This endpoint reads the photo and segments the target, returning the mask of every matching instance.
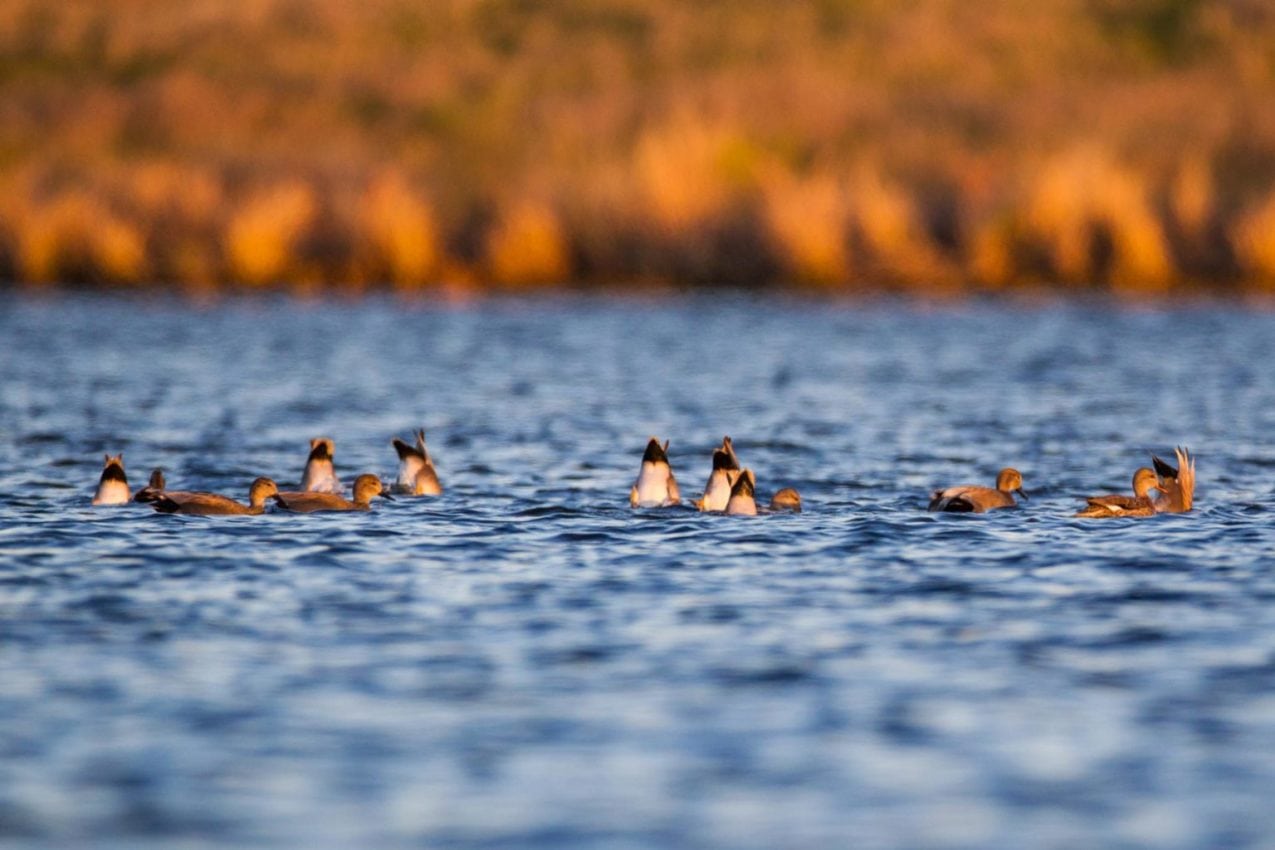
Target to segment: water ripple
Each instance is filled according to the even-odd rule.
[[[1275,598],[1271,424],[1275,375],[1253,366],[1275,347],[1268,316],[1224,305],[1134,312],[1107,304],[919,309],[892,303],[847,307],[718,296],[650,303],[569,298],[433,309],[381,301],[305,305],[265,298],[205,306],[97,297],[32,299],[0,294],[7,355],[0,405],[0,843],[37,846],[169,844],[411,847],[1262,846],[1275,829],[1269,798],[1275,791]],[[341,475],[395,473],[390,440],[423,425],[448,492],[438,499],[401,498],[355,516],[161,517],[145,506],[89,508],[102,453],[124,451],[134,484],[161,465],[174,486],[240,495],[257,474],[295,486],[311,436],[333,436]],[[685,496],[703,487],[712,447],[730,433],[764,500],[782,485],[801,490],[804,513],[740,518],[626,505],[643,444],[650,433],[667,439]],[[1071,517],[1087,493],[1124,491],[1133,468],[1178,443],[1200,452],[1199,507],[1189,516],[1088,523]],[[1031,502],[987,517],[925,513],[932,487],[990,481],[1004,464],[1023,469]],[[1173,339],[1122,351],[1122,370],[1105,369],[1111,339]],[[139,338],[164,340],[163,357],[136,356]]]

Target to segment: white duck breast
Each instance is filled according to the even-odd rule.
[[[335,473],[333,460],[334,452],[334,441],[328,438],[315,438],[310,441],[311,449],[305,466],[301,483],[301,490],[310,492],[343,493],[343,488]]]
[[[725,509],[730,497],[734,482],[738,477],[738,472],[726,470],[714,470],[710,475],[700,506],[702,511],[721,511]]]
[[[667,441],[662,447],[656,438],[652,437],[648,444],[637,479],[630,492],[630,503],[632,507],[660,507],[674,505],[680,503],[680,491],[667,457]]]
[[[126,476],[121,454],[114,456],[104,455],[104,466],[91,504],[97,506],[127,504],[131,498],[131,493]]]

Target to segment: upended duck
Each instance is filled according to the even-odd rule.
[[[313,438],[310,442],[311,449],[306,461],[300,486],[302,491],[339,494],[344,490],[334,471],[334,441],[330,438]]]
[[[104,455],[104,463],[102,472],[91,505],[98,506],[122,505],[129,502],[131,494],[124,467],[122,453],[115,456]]]
[[[792,513],[800,513],[802,509],[800,494],[793,488],[787,486],[775,493],[766,507],[759,507],[756,500],[756,476],[750,468],[745,468],[737,476],[731,490],[730,496],[724,508],[725,515],[746,516],[753,516],[761,514]]]
[[[662,446],[654,435],[649,440],[642,461],[638,476],[630,492],[630,507],[662,507],[680,504],[680,490],[667,456],[668,440]]]
[[[1017,504],[1014,498],[1015,492],[1024,499],[1028,498],[1027,494],[1022,488],[1022,476],[1018,470],[1006,467],[998,475],[995,489],[981,486],[966,485],[934,490],[928,507],[928,511],[957,512],[983,512],[994,509],[1015,507]]]
[[[751,469],[745,468],[740,472],[733,485],[725,509],[727,515],[755,516],[758,512],[755,499],[755,475]]]
[[[425,429],[418,429],[415,433],[415,446],[410,445],[396,437],[392,441],[400,462],[397,479],[393,488],[393,492],[412,495],[440,495],[443,490],[425,444]]]
[[[725,511],[734,485],[739,477],[741,468],[730,437],[724,436],[720,447],[714,449],[712,456],[712,468],[702,496],[695,504],[700,511]]]

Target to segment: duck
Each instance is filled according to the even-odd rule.
[[[259,477],[250,484],[248,504],[244,504],[225,496],[208,492],[189,492],[183,491],[161,492],[152,502],[152,508],[161,513],[210,516],[219,515],[258,515],[264,513],[266,500],[277,495],[279,491],[275,482],[271,478]]]
[[[1155,515],[1157,511],[1149,491],[1160,489],[1161,481],[1155,470],[1143,466],[1135,471],[1131,482],[1135,496],[1116,494],[1086,497],[1087,506],[1075,514],[1076,517],[1093,518],[1128,517],[1146,517]]]
[[[732,487],[725,509],[726,515],[741,515],[754,516],[758,514],[755,498],[755,476],[751,469],[746,468],[741,471]]]
[[[741,468],[729,436],[724,436],[720,447],[714,449],[712,456],[712,468],[701,499],[694,502],[699,511],[724,511],[730,497],[732,488],[740,473]]]
[[[301,491],[339,494],[343,492],[343,488],[335,473],[333,464],[334,452],[334,441],[330,438],[315,438],[310,441],[311,449],[306,462],[300,487]]]
[[[151,471],[148,483],[144,488],[139,489],[133,497],[133,501],[139,503],[153,503],[166,487],[165,477],[162,468],[156,468]]]
[[[104,466],[91,504],[95,506],[107,506],[127,504],[130,500],[131,494],[125,471],[122,453],[114,456],[108,454],[104,455]]]
[[[928,507],[928,511],[957,512],[983,512],[994,509],[1015,507],[1017,503],[1014,498],[1015,492],[1025,500],[1029,497],[1022,487],[1022,477],[1020,472],[1013,468],[1006,467],[999,472],[995,489],[981,486],[966,485],[934,490]]]
[[[1159,489],[1161,493],[1154,502],[1155,510],[1159,513],[1183,513],[1192,510],[1195,481],[1195,459],[1189,455],[1189,450],[1184,447],[1175,447],[1175,457],[1178,464],[1176,468],[1153,454],[1152,458],[1156,473],[1159,479]]]
[[[355,479],[353,487],[353,500],[348,500],[338,494],[312,491],[298,492],[282,492],[274,495],[276,503],[284,510],[303,513],[334,511],[369,511],[371,499],[378,496],[393,502],[393,498],[386,489],[377,475],[368,473],[360,475]]]
[[[775,493],[769,503],[769,511],[774,512],[785,512],[800,513],[802,509],[801,497],[796,489],[786,486]]]
[[[680,490],[667,455],[669,443],[667,439],[662,446],[658,439],[652,435],[647,445],[638,476],[630,492],[630,507],[664,507],[680,504]]]
[[[393,488],[393,492],[412,495],[440,495],[443,491],[425,444],[425,429],[418,429],[415,433],[415,447],[396,437],[392,441],[400,462],[398,476]]]

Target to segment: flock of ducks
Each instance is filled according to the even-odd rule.
[[[700,511],[721,512],[730,515],[757,515],[759,511],[756,501],[756,477],[751,469],[741,468],[730,437],[725,436],[721,445],[713,450],[711,471],[701,498],[692,503]],[[651,437],[644,453],[638,476],[630,492],[630,506],[636,508],[663,507],[681,504],[680,490],[667,455],[669,442],[660,443],[657,437]],[[764,512],[801,512],[801,498],[795,489],[787,487],[775,493]]]
[[[105,457],[104,466],[92,505],[119,505],[131,502],[149,503],[157,512],[196,515],[251,515],[264,513],[268,500],[273,500],[278,508],[289,512],[304,513],[369,510],[372,499],[379,497],[393,500],[392,492],[417,496],[442,494],[442,488],[425,444],[425,436],[422,428],[415,433],[415,446],[396,438],[391,442],[400,458],[398,475],[392,487],[387,489],[376,474],[361,474],[353,481],[351,499],[344,498],[344,489],[334,469],[334,442],[329,438],[312,438],[299,490],[282,492],[274,480],[264,477],[257,478],[249,485],[247,504],[214,492],[168,490],[162,469],[154,469],[147,486],[132,495],[128,484],[122,454]]]
[[[281,491],[274,480],[259,476],[249,487],[247,504],[213,492],[168,490],[162,469],[152,471],[148,485],[133,495],[128,484],[122,455],[107,455],[92,505],[118,505],[132,502],[149,503],[157,512],[199,515],[247,515],[264,513],[271,499],[279,510],[301,513],[369,510],[373,498],[393,499],[392,493],[416,496],[440,495],[443,489],[425,444],[424,429],[416,430],[414,445],[394,437],[392,444],[399,458],[398,474],[392,486],[387,488],[376,474],[361,474],[355,479],[348,500],[334,467],[334,441],[329,438],[312,438],[298,491]],[[1175,448],[1176,467],[1152,454],[1153,467],[1137,468],[1132,479],[1133,495],[1115,494],[1086,497],[1086,505],[1074,516],[1092,518],[1139,517],[1192,510],[1196,463],[1185,448]],[[753,469],[741,467],[729,435],[713,450],[711,471],[701,497],[691,503],[700,511],[739,515],[802,511],[800,494],[790,486],[779,489],[764,507],[758,507]],[[1027,500],[1020,471],[1007,467],[999,472],[995,487],[964,485],[933,490],[928,506],[929,511],[978,513],[1017,506],[1016,495]],[[650,437],[628,500],[633,508],[678,506],[683,499],[668,456],[669,442]]]
[[[1175,451],[1178,467],[1173,466],[1152,454],[1154,468],[1142,467],[1135,471],[1132,481],[1134,495],[1112,494],[1086,497],[1086,506],[1074,515],[1086,518],[1147,517],[1162,513],[1184,513],[1192,509],[1195,478],[1195,463],[1185,448],[1178,447]],[[1022,476],[1015,468],[1005,468],[1000,471],[995,488],[976,486],[960,486],[934,491],[929,506],[930,511],[977,512],[1016,506],[1014,494],[1028,498],[1022,487]]]
[[[1142,467],[1133,476],[1134,495],[1112,494],[1086,497],[1086,506],[1074,516],[1087,518],[1142,517],[1163,513],[1189,512],[1193,504],[1195,463],[1185,448],[1175,448],[1177,468],[1153,455],[1154,469]],[[715,511],[739,515],[755,515],[760,512],[801,511],[801,498],[795,489],[786,487],[775,493],[767,508],[759,510],[755,500],[756,479],[751,469],[741,468],[729,437],[724,437],[722,445],[713,452],[712,469],[702,497],[692,502],[700,511]],[[998,475],[995,487],[963,485],[933,490],[928,506],[929,511],[975,513],[1017,506],[1015,494],[1027,500],[1021,473],[1013,468],[1003,468]],[[680,491],[667,454],[669,443],[650,437],[638,476],[630,492],[630,506],[635,507],[663,507],[681,503]]]

